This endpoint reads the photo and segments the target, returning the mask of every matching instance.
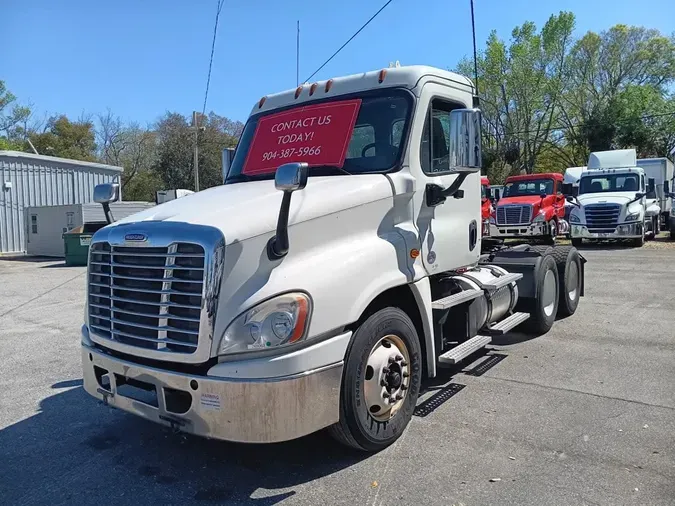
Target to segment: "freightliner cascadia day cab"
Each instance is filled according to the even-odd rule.
[[[88,269],[86,320],[81,332],[85,391],[109,405],[186,432],[217,439],[259,443],[290,440],[325,428],[342,443],[367,451],[378,451],[399,438],[411,419],[423,379],[436,377],[441,366],[457,363],[516,326],[537,335],[549,331],[557,315],[574,314],[584,289],[584,260],[574,247],[499,247],[481,250],[480,114],[471,81],[459,75],[422,65],[370,72],[318,82],[261,98],[253,107],[223,185],[171,201],[104,227],[92,238]],[[95,199],[106,207],[117,196],[115,185],[98,185]]]
[[[570,227],[565,219],[565,198],[562,192],[563,175],[556,173],[542,173],[536,174],[510,176],[506,180],[503,194],[497,205],[492,219],[490,237],[495,238],[526,238],[542,240],[550,244],[554,244],[557,237],[568,233]]]
[[[580,173],[578,197],[568,197],[569,201],[575,204],[575,208],[570,213],[571,236],[573,245],[578,246],[584,241],[610,240],[628,240],[636,246],[642,246],[648,233],[653,235],[659,232],[660,210],[655,192],[653,179],[646,180],[644,169],[637,166],[636,151],[633,149],[591,152],[587,170]]]
[[[636,165],[644,170],[647,181],[653,179],[655,195],[661,214],[660,228],[665,230],[672,229],[670,225],[670,216],[673,214],[671,193],[673,188],[675,173],[675,168],[673,162],[667,158],[645,158],[637,160]]]

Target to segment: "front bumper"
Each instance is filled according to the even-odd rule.
[[[536,236],[545,236],[549,234],[547,223],[542,221],[530,224],[520,225],[502,225],[490,224],[490,236],[494,238],[531,237]]]
[[[294,375],[277,378],[251,379],[238,379],[191,375],[153,368],[122,360],[83,344],[82,353],[84,388],[91,395],[109,405],[158,423],[200,436],[238,442],[257,443],[269,443],[295,439],[317,431],[339,421],[339,400],[343,362]],[[130,391],[144,393],[142,401],[136,393],[128,397]]]
[[[596,239],[600,240],[619,239],[626,239],[641,238],[643,234],[643,223],[637,223],[621,224],[617,226],[613,232],[590,232],[586,225],[576,224],[571,224],[571,237],[575,239]]]

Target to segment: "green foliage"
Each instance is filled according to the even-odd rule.
[[[4,81],[0,80],[0,149],[7,150],[21,150],[24,148],[26,135],[28,128],[27,124],[31,116],[31,107],[19,105],[16,97],[7,89]]]
[[[635,147],[641,156],[667,156],[675,146],[675,113],[675,99],[668,93],[675,80],[675,39],[645,28],[617,25],[601,33],[588,32],[576,41],[572,37],[575,21],[573,13],[563,12],[550,17],[539,33],[533,23],[527,22],[514,29],[508,42],[491,33],[478,60],[478,84],[484,116],[483,141],[484,164],[491,179],[499,182],[504,175],[525,171],[561,171],[570,166],[585,165],[590,151],[629,147]],[[456,69],[466,75],[473,75],[473,61],[465,57]]]
[[[97,161],[94,125],[92,121],[82,121],[72,122],[64,115],[50,118],[47,124],[47,131],[28,135],[31,141],[40,154],[86,161]]]

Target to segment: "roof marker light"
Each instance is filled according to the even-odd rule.
[[[382,69],[379,73],[378,83],[379,81],[380,85],[384,80],[387,72],[386,69]]]
[[[331,88],[333,83],[333,79],[329,79],[326,83],[325,87],[325,91],[326,93],[330,91]]]
[[[311,97],[314,93],[318,85],[316,82],[312,84],[310,88],[309,94]]]
[[[266,96],[263,96],[260,100],[258,105],[259,109],[263,106],[266,100]]]
[[[300,95],[303,89],[303,87],[302,85],[298,87],[295,92],[295,99],[297,99]]]

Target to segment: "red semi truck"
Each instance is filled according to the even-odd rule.
[[[493,208],[489,190],[490,184],[489,179],[485,176],[481,176],[481,216],[483,225],[482,228],[482,232],[483,236],[488,236],[490,233],[490,223],[489,221],[494,209]]]
[[[566,234],[569,230],[569,225],[565,219],[565,198],[562,192],[563,175],[558,173],[542,173],[525,175],[511,176],[506,179],[503,196],[498,202],[495,213],[490,219],[490,236],[496,238],[525,238],[540,239],[550,244],[554,244],[557,236]]]

